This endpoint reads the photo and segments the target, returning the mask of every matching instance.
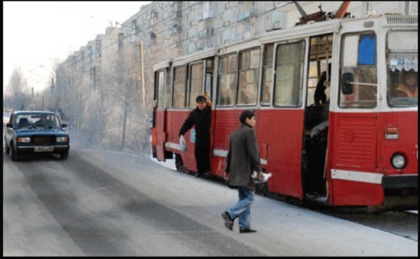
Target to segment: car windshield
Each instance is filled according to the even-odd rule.
[[[42,127],[55,128],[60,126],[60,122],[59,118],[56,114],[32,113],[21,113],[23,114],[18,114],[16,115],[13,123],[14,123],[14,127],[21,128],[31,128]]]

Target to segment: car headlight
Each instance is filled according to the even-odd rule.
[[[392,155],[391,162],[392,166],[397,169],[403,169],[406,165],[407,162],[405,156],[399,153]]]
[[[17,140],[18,143],[29,143],[30,141],[30,137],[18,137]]]
[[[64,136],[60,137],[58,137],[56,138],[56,142],[68,142],[68,137]]]

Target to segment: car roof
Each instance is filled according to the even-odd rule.
[[[29,111],[25,110],[17,110],[12,112],[14,113],[12,114],[35,114],[33,113],[40,114],[53,114],[58,115],[57,113],[50,111],[45,111],[33,110]]]

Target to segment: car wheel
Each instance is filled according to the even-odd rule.
[[[69,152],[67,151],[68,152],[60,153],[60,159],[63,160],[67,160]]]
[[[19,159],[19,154],[17,149],[12,145],[10,149],[11,151],[11,159],[14,161],[18,161]]]

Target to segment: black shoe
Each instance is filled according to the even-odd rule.
[[[225,227],[231,230],[232,232],[233,230],[233,223],[235,223],[231,219],[228,213],[226,211],[222,213],[221,216],[225,221],[224,223]]]
[[[258,231],[250,228],[240,228],[239,231],[241,233],[254,233]]]

